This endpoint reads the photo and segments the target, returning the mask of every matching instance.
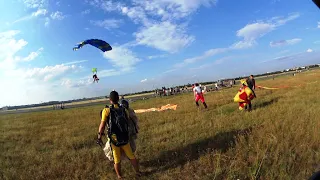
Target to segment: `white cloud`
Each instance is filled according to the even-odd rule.
[[[0,69],[10,70],[15,68],[15,64],[16,64],[15,59],[16,57],[15,58],[16,53],[23,49],[28,43],[28,42],[22,39],[17,40],[14,38],[18,33],[19,35],[20,31],[12,30],[4,32],[0,32]]]
[[[91,12],[90,9],[87,9],[83,11],[80,13],[83,15],[89,14]]]
[[[85,0],[85,2],[93,6],[103,9],[105,11],[109,12],[118,10],[119,11],[123,5],[122,3],[118,2],[115,0]]]
[[[317,28],[320,28],[320,22],[318,22]]]
[[[23,1],[25,5],[29,8],[41,8],[47,5],[48,1],[47,3],[47,0],[25,0]]]
[[[50,23],[50,18],[48,17],[46,17],[45,21],[45,25],[44,23],[45,27],[48,27]]]
[[[137,23],[141,23],[145,25],[151,24],[149,22],[149,20],[146,14],[145,13],[144,9],[141,7],[137,6],[135,7],[121,7],[121,10],[122,14],[128,15],[127,16],[131,19],[132,19],[134,23],[139,24]]]
[[[118,69],[120,70],[113,69],[109,69],[107,70],[103,70],[99,71],[99,77],[107,77],[121,75],[122,73],[126,73],[127,70],[125,69]]]
[[[24,69],[19,70],[19,71],[23,71],[23,78],[30,79],[39,79],[44,81],[48,81],[56,77],[61,76],[67,73],[68,72],[79,69],[81,67],[74,65],[70,65],[70,66],[62,64],[58,64],[60,65],[48,66],[46,66],[42,68],[38,68]]]
[[[68,88],[75,88],[91,85],[93,82],[91,78],[88,78],[84,79],[76,80],[66,79],[62,79],[61,82],[61,84],[59,85],[64,86]]]
[[[23,58],[19,57],[20,56],[15,57],[15,61],[19,61],[28,62],[33,60],[39,56],[43,50],[43,48],[39,48],[36,52],[31,52],[28,56]]]
[[[139,32],[135,33],[137,43],[140,44],[156,48],[160,50],[166,51],[172,53],[174,53],[185,47],[189,45],[193,42],[195,38],[192,36],[187,35],[186,32],[185,27],[166,21],[167,22],[155,23],[147,27],[142,28]]]
[[[166,54],[163,54],[159,55],[152,55],[147,57],[148,59],[152,59],[163,58],[169,56]]]
[[[148,79],[144,79],[139,82],[143,83],[147,81],[147,80]]]
[[[289,13],[287,17],[279,16],[274,17],[269,20],[268,21],[268,22],[277,26],[280,26],[285,24],[290,21],[297,19],[299,16],[300,18],[300,13]]]
[[[45,15],[47,14],[47,10],[45,9],[38,9],[38,10],[32,13],[31,14],[18,19],[11,23],[12,24],[14,24],[22,21],[29,20],[35,17],[37,17],[41,15]]]
[[[236,43],[232,45],[232,49],[233,48],[237,49],[248,48],[258,43],[255,41],[260,38],[274,30],[278,27],[283,25],[290,21],[291,21],[299,17],[301,15],[298,13],[293,13],[288,15],[288,17],[274,17],[266,21],[265,22],[261,21],[254,23],[248,24],[244,27],[237,31],[237,36],[243,38],[243,40]]]
[[[176,21],[187,17],[197,10],[200,6],[204,6],[208,7],[216,4],[217,0],[164,0],[156,1],[132,0],[131,6],[112,0],[95,0],[91,1],[87,0],[86,2],[96,7],[98,7],[108,12],[113,11],[119,12],[129,17],[134,23],[143,25],[138,32],[134,33],[136,37],[137,44],[144,45],[172,53],[174,53],[189,45],[194,41],[195,37],[187,34],[187,25],[176,23]],[[160,16],[161,21],[158,20]]]
[[[262,23],[252,23],[254,24],[249,24],[244,27],[236,32],[238,37],[244,37],[242,38],[246,41],[252,41],[259,38],[272,31],[275,27],[276,26],[272,24]]]
[[[314,51],[313,50],[309,48],[309,50],[308,48],[306,52],[310,53]]]
[[[102,55],[106,58],[116,67],[121,69],[121,71],[129,71],[133,69],[135,64],[141,61],[132,51],[125,47],[121,46],[114,46],[112,51],[110,51],[106,52]]]
[[[119,28],[122,23],[123,25],[123,21],[122,19],[116,20],[118,19],[106,19],[102,21],[101,20],[97,21],[90,21],[92,24],[97,26],[102,27],[106,29],[111,30],[109,29]]]
[[[236,49],[244,49],[249,48],[255,45],[256,43],[256,41],[239,41],[235,43],[229,48]]]
[[[176,68],[180,68],[186,66],[186,65],[194,63],[215,55],[227,52],[230,49],[226,48],[215,48],[217,49],[212,49],[208,50],[202,54],[202,55],[191,58],[186,59],[181,63],[175,64],[174,67]]]
[[[286,40],[274,41],[270,42],[270,46],[273,47],[278,47],[288,45],[293,45],[298,43],[301,42],[302,39],[296,38],[288,40]]]
[[[212,5],[215,5],[217,1],[215,0],[170,0],[152,1],[138,0],[134,0],[135,5],[141,7],[149,14],[153,16],[155,15],[158,16],[162,17],[163,21],[165,19],[176,19],[183,18],[188,16],[197,10],[201,5],[208,7]]]
[[[51,13],[51,15],[50,15],[52,19],[57,20],[62,20],[67,16],[63,15],[63,13],[59,11],[55,11],[57,12]]]
[[[45,9],[38,9],[36,12],[32,13],[32,16],[36,17],[40,15],[46,15],[48,11]]]
[[[89,61],[87,60],[78,60],[80,61],[75,61],[64,63],[62,64],[65,65],[70,65],[77,64]]]

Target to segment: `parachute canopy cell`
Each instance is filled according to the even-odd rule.
[[[95,73],[97,73],[97,68],[92,68],[92,72]]]
[[[100,50],[104,52],[112,50],[112,47],[106,42],[102,40],[98,39],[90,39],[86,40],[78,44],[77,45],[77,46],[72,49],[75,51],[83,47],[84,45],[89,44],[95,47],[100,49]]]

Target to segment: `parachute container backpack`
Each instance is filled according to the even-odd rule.
[[[120,108],[114,108],[114,106],[112,105],[108,108],[110,108],[110,114],[108,132],[108,136],[110,140],[111,143],[118,147],[127,144],[129,141],[129,133],[128,126],[127,115],[125,111],[125,108],[121,106],[118,107]]]

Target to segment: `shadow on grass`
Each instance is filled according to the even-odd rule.
[[[181,166],[189,162],[199,159],[199,157],[208,153],[208,150],[218,150],[223,153],[227,151],[231,148],[234,147],[237,137],[242,136],[248,136],[252,131],[253,127],[249,127],[249,128],[227,132],[223,132],[218,134],[212,138],[202,139],[197,142],[190,144],[186,146],[180,147],[176,149],[163,152],[157,157],[151,160],[147,161],[141,162],[141,165],[153,169],[145,174],[150,175],[156,172],[162,172],[175,167]]]
[[[258,103],[254,105],[256,108],[263,108],[273,104],[279,101],[280,97],[278,97],[271,99],[271,100]]]

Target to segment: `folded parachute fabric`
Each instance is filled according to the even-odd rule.
[[[155,111],[159,112],[167,110],[176,110],[177,106],[178,105],[172,104],[168,104],[164,106],[159,107],[161,108],[157,108],[141,109],[135,110],[134,109],[135,113],[140,113],[151,112],[155,112]]]

